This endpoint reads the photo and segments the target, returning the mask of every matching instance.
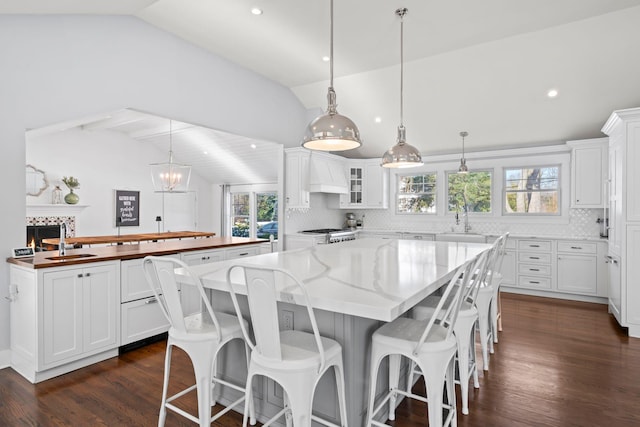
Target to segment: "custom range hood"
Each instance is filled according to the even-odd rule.
[[[311,153],[309,176],[309,192],[315,193],[348,194],[348,188],[345,163],[337,156],[315,151]]]

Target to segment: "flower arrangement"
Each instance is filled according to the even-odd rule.
[[[66,176],[62,178],[62,182],[71,190],[78,188],[79,188],[79,184],[80,185],[78,180],[72,176],[66,177]]]

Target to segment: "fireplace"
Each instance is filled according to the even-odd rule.
[[[33,246],[35,251],[48,251],[57,249],[57,245],[45,244],[42,243],[42,239],[49,238],[60,238],[60,225],[27,225],[26,230],[27,237],[26,242],[26,246]]]

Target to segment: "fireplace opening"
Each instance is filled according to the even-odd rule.
[[[57,245],[43,243],[41,239],[52,238],[60,238],[60,225],[39,225],[37,226],[26,226],[26,232],[27,236],[26,245],[33,247],[36,252],[57,250]]]

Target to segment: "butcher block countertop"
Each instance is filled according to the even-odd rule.
[[[188,238],[212,237],[216,234],[212,232],[184,231],[175,231],[173,232],[149,233],[120,235],[100,236],[70,237],[65,238],[66,244],[73,245],[108,244],[115,243],[122,243],[165,240]],[[46,244],[59,245],[59,238],[46,238],[41,241]]]
[[[170,240],[159,242],[146,242],[80,249],[67,249],[65,257],[58,257],[58,251],[52,251],[36,252],[35,257],[19,258],[7,258],[8,263],[28,268],[37,269],[76,265],[115,260],[124,260],[142,258],[148,255],[168,255],[184,252],[232,247],[270,242],[266,239],[235,237],[208,237],[210,238],[179,240]]]

